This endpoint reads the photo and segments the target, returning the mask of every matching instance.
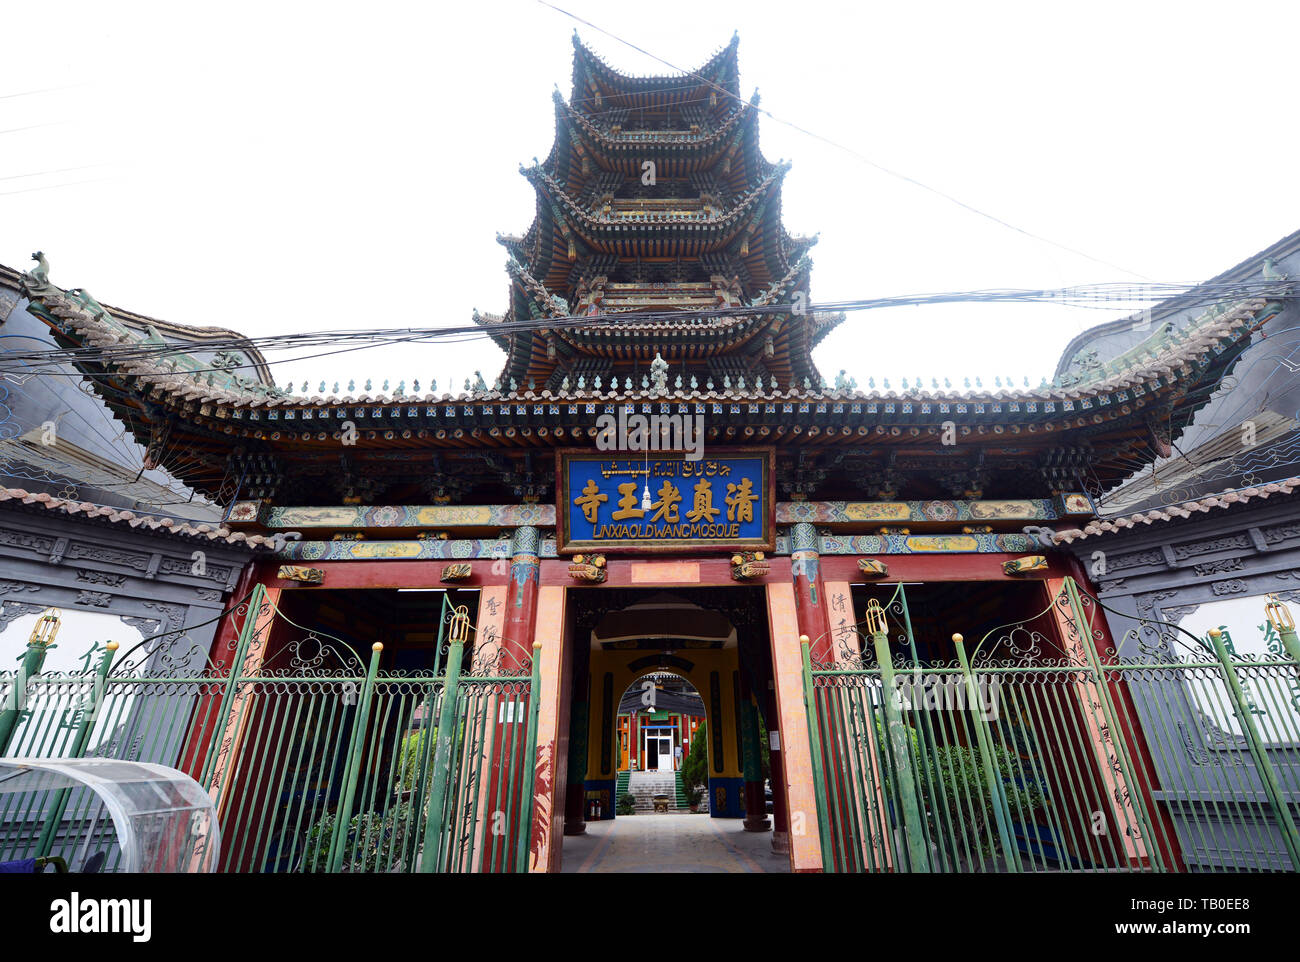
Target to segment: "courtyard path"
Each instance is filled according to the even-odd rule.
[[[714,819],[705,814],[644,814],[588,823],[585,835],[565,837],[563,843],[562,873],[789,873],[789,857],[771,852],[771,832],[748,833],[743,830],[741,819]]]

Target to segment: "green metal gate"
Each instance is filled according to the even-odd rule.
[[[16,757],[99,757],[158,762],[185,770],[209,791],[217,805],[222,836],[220,870],[243,872],[526,872],[530,838],[537,720],[537,660],[518,675],[464,673],[472,631],[466,611],[444,600],[434,669],[393,673],[379,671],[382,646],[376,644],[365,660],[340,639],[294,624],[271,603],[260,585],[231,611],[240,631],[224,652],[196,652],[180,631],[146,639],[129,652],[95,644],[81,673],[42,674],[45,646],[35,635],[18,672],[0,675],[0,755]],[[91,794],[79,791],[6,796],[0,804],[0,860],[59,855],[76,867],[96,851],[109,853],[103,870],[114,870],[112,827]]]
[[[1155,634],[1138,647],[1141,657],[1123,660],[1102,644],[1098,602],[1067,579],[1043,612],[989,631],[972,645],[955,633],[951,661],[923,663],[917,656],[905,586],[899,584],[883,607],[873,599],[858,630],[840,643],[835,664],[812,664],[805,645],[804,671],[823,863],[825,871],[991,872],[1066,871],[1300,870],[1300,841],[1295,824],[1300,792],[1300,647],[1288,617],[1268,619],[1281,628],[1277,655],[1245,659],[1234,657],[1214,630],[1206,640],[1145,619],[1134,632]],[[1225,733],[1213,717],[1239,728],[1230,743],[1204,748]],[[1184,853],[1195,850],[1214,857],[1190,867]]]

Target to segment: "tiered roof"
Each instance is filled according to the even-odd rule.
[[[24,489],[0,486],[0,508],[7,510],[28,510],[34,513],[51,512],[91,521],[120,526],[199,543],[219,543],[231,546],[265,550],[278,549],[284,542],[283,538],[233,531],[225,526],[186,522],[167,517],[160,517],[53,496],[46,493],[31,493]]]
[[[1279,481],[1231,491],[1162,508],[1106,519],[1096,519],[1080,528],[1061,529],[1052,536],[1055,543],[1070,543],[1101,535],[1140,530],[1140,526],[1150,527],[1230,508],[1258,499],[1267,500],[1272,497],[1282,500],[1300,491],[1300,477],[1292,476]]]
[[[556,92],[556,140],[546,160],[521,169],[538,196],[534,223],[522,237],[498,237],[509,253],[510,303],[504,315],[474,315],[509,356],[498,385],[558,389],[565,383],[643,375],[657,353],[687,376],[761,374],[784,387],[820,380],[810,351],[844,315],[801,312],[744,313],[744,307],[808,304],[811,238],[790,236],[781,221],[781,184],[790,164],[767,162],[758,147],[757,94],[748,103],[740,98],[736,37],[697,71],[668,76],[632,78],[608,66],[575,37],[574,86],[568,102]],[[522,331],[511,323],[575,317],[609,317],[609,323],[543,325]],[[620,314],[695,311],[682,321],[620,321]]]
[[[826,501],[1033,498],[1080,490],[1099,495],[1168,450],[1264,321],[1282,309],[1276,301],[1254,296],[1217,305],[1178,329],[1163,330],[1113,361],[1032,389],[939,386],[935,380],[860,388],[843,377],[828,385],[811,364],[811,349],[840,318],[781,310],[808,290],[810,241],[789,237],[780,222],[781,165],[769,164],[758,151],[756,109],[738,101],[735,40],[697,72],[669,77],[633,78],[617,73],[576,43],[574,93],[557,107],[557,141],[546,161],[526,171],[537,192],[537,218],[524,238],[501,238],[510,255],[511,302],[505,316],[475,316],[509,356],[500,378],[460,393],[323,395],[304,397],[280,392],[265,379],[226,375],[196,357],[85,354],[78,363],[106,404],[151,452],[179,451],[177,476],[222,504],[249,498],[303,506],[350,504],[511,504],[552,499],[557,448],[593,445],[598,419],[628,405],[640,414],[701,416],[708,446],[774,446],[778,499]],[[147,335],[127,314],[51,284],[43,269],[20,279],[32,313],[52,327],[61,345],[109,348]],[[657,185],[641,185],[639,156],[656,163]],[[669,363],[651,370],[656,353]]]
[[[168,358],[93,358],[79,362],[105,402],[143,444],[184,448],[180,478],[218,501],[264,497],[295,504],[337,504],[354,496],[364,503],[514,502],[549,498],[554,478],[554,448],[593,444],[599,417],[630,404],[640,413],[702,415],[709,445],[775,444],[782,496],[818,498],[1037,497],[1064,490],[1100,490],[1127,477],[1136,465],[1154,459],[1207,399],[1197,386],[1222,375],[1249,341],[1250,332],[1277,305],[1260,298],[1210,311],[1153,355],[1134,358],[1131,367],[1083,385],[961,390],[916,384],[865,390],[848,383],[775,386],[756,372],[655,383],[644,377],[549,388],[488,388],[436,395],[295,396],[226,378],[209,384],[207,372],[192,372]],[[25,275],[30,311],[54,328],[61,342],[88,348],[117,345],[123,337],[115,313]],[[667,343],[688,342],[688,330],[664,333]],[[350,423],[356,444],[340,446],[340,434]],[[941,443],[949,422],[956,431],[955,444]]]

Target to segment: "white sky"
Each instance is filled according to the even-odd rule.
[[[573,20],[530,0],[447,3],[46,3],[7,7],[0,67],[0,262],[26,270],[30,251],[45,250],[56,285],[86,288],[102,301],[177,322],[226,326],[251,335],[362,326],[464,324],[474,308],[500,313],[506,301],[505,255],[494,234],[524,232],[534,216],[534,197],[517,164],[547,155],[554,136],[552,86],[570,93]],[[1200,281],[1233,265],[1297,228],[1292,56],[1300,9],[1279,4],[950,4],[560,0],[558,5],[682,67],[695,68],[739,30],[742,91],[760,89],[766,109],[1024,228],[1162,282]],[[789,231],[822,235],[814,251],[813,301],[993,287],[1055,287],[1133,278],[997,226],[767,118],[760,138],[768,159],[792,159],[782,206]],[[815,354],[828,378],[844,366],[856,379],[980,375],[1048,376],[1070,336],[1112,315],[1048,306],[953,305],[855,313]],[[346,381],[438,379],[441,392],[479,368],[491,382],[503,357],[487,340],[450,347],[393,347],[275,366],[278,381]],[[615,67],[638,74],[668,72],[611,38],[580,26],[581,36]]]

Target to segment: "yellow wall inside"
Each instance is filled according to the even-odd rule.
[[[617,717],[617,707],[628,687],[645,675],[668,670],[680,675],[693,685],[703,701],[709,714],[709,775],[713,777],[741,777],[743,773],[737,745],[735,690],[733,674],[739,671],[738,649],[679,650],[676,656],[692,664],[691,670],[653,666],[634,671],[628,665],[652,653],[643,650],[611,651],[592,651],[590,662],[590,696],[587,780],[614,779],[619,761]],[[716,670],[718,677],[723,753],[723,769],[715,772],[713,762],[714,724],[709,675]],[[607,768],[601,768],[601,725],[604,714],[604,676],[607,672],[613,675],[609,736],[612,749]]]

